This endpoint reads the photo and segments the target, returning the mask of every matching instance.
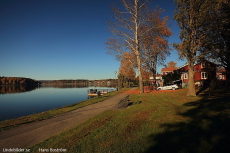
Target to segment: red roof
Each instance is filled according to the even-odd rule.
[[[162,67],[161,72],[171,72],[177,69],[177,67],[173,67],[175,68],[163,68]]]
[[[226,72],[225,68],[222,67],[216,70],[218,71],[216,72],[221,73]]]

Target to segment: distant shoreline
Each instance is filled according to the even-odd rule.
[[[117,83],[117,79],[104,79],[96,80],[78,79],[71,79],[53,80],[37,80],[29,78],[19,77],[2,77],[4,76],[0,77],[0,85],[29,85],[52,84],[65,84],[70,85],[75,84],[79,84],[81,85],[86,84],[101,85],[109,84],[112,85],[114,84],[115,86]]]

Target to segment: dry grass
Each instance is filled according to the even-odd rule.
[[[126,109],[114,110],[106,111],[99,115],[71,129],[65,131],[42,142],[30,148],[33,152],[37,152],[38,148],[64,148],[68,150],[68,152],[82,152],[86,153],[97,152],[113,153],[142,152],[196,152],[200,153],[218,150],[218,149],[223,148],[228,151],[228,145],[222,142],[229,141],[230,133],[229,127],[230,119],[230,109],[229,92],[225,93],[213,95],[212,100],[208,97],[186,97],[186,89],[169,92],[156,92],[140,94],[134,92],[129,97],[130,102],[134,103]]]

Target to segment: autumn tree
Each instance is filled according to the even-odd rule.
[[[118,79],[118,90],[120,90],[125,87],[128,86],[127,81],[128,83],[127,78],[124,74],[119,73],[117,77]]]
[[[141,69],[143,81],[143,83],[145,86],[149,86],[150,84],[149,80],[151,75],[152,75],[152,73],[150,69],[148,69],[150,68],[145,65],[142,65],[142,69]]]
[[[0,84],[5,85],[13,85],[26,84],[28,85],[33,84],[37,84],[37,81],[29,78],[14,77],[0,77]]]
[[[129,52],[124,52],[121,57],[119,70],[118,77],[118,83],[119,89],[125,87],[129,87],[131,80],[134,80],[135,78],[135,73],[133,63],[133,62],[129,60],[132,59],[132,58]]]
[[[175,68],[177,64],[178,63],[176,63],[172,61],[171,61],[167,63],[167,68]]]
[[[173,46],[177,49],[180,56],[186,58],[188,66],[188,89],[187,96],[196,96],[195,86],[194,81],[194,65],[201,56],[203,53],[201,50],[202,46],[205,42],[206,41],[205,34],[207,32],[204,28],[208,22],[207,23],[208,20],[206,16],[208,14],[209,10],[208,6],[210,6],[209,4],[209,0],[175,0],[176,4],[176,11],[174,17],[174,18],[178,23],[178,24],[181,29],[180,34],[179,36],[181,40],[181,44],[174,44]]]
[[[132,79],[136,78],[135,77],[135,72],[133,67],[133,63],[128,59],[131,59],[132,58],[129,52],[124,52],[122,57],[120,61],[120,64],[119,73],[123,74],[131,78]]]
[[[157,7],[153,11],[149,13],[147,17],[148,19],[146,23],[142,28],[141,26],[141,30],[145,30],[150,29],[147,33],[144,34],[142,39],[141,40],[141,56],[143,63],[152,73],[153,77],[156,75],[156,69],[157,65],[163,65],[166,58],[166,56],[170,55],[170,50],[167,38],[172,35],[172,34],[168,26],[168,17],[160,18],[161,14],[163,10]]]

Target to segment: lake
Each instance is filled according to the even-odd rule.
[[[60,107],[80,102],[89,99],[87,92],[90,89],[116,89],[112,87],[94,87],[70,85],[40,85],[38,86],[0,86],[0,121],[16,118],[32,114],[41,112]]]

